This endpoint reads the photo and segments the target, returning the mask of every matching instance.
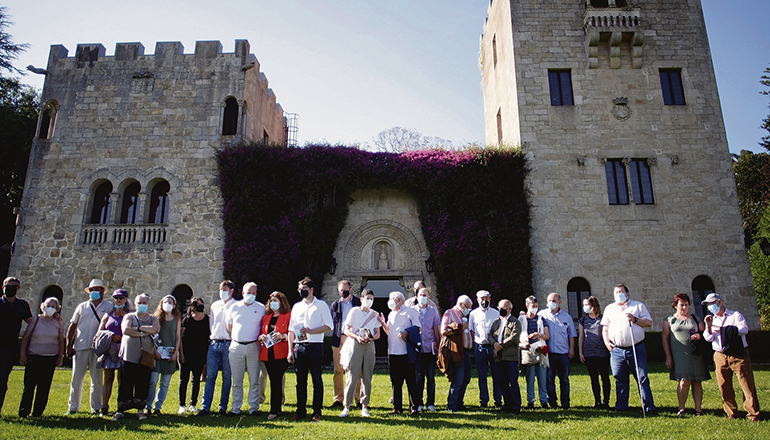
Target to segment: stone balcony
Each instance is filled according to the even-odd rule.
[[[153,248],[165,245],[169,240],[169,229],[167,225],[159,224],[119,224],[115,225],[83,225],[81,229],[81,241],[82,246],[113,247],[151,247]]]
[[[621,47],[625,46],[632,61],[632,68],[641,68],[642,60],[642,47],[644,36],[641,30],[641,11],[637,8],[598,8],[588,7],[583,18],[586,48],[589,60],[589,68],[599,68],[599,45],[606,45],[609,52],[609,67],[615,69],[620,68]]]

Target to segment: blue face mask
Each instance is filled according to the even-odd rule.
[[[585,314],[589,314],[591,311],[591,306],[589,305],[584,305],[583,307],[583,311]]]
[[[270,305],[271,310],[276,311],[278,311],[280,308],[280,302],[278,301],[272,301],[271,300]]]
[[[548,304],[549,309],[553,311],[555,311],[558,306],[557,302],[549,301]]]
[[[716,315],[720,310],[720,306],[715,303],[711,304],[710,303],[707,307],[708,310],[711,314]]]
[[[626,302],[628,298],[627,294],[624,292],[620,292],[615,295],[616,302],[620,304]]]
[[[146,304],[139,304],[135,307],[137,308],[137,313],[142,314],[147,313],[148,309],[148,305]]]
[[[256,295],[248,293],[247,293],[245,294],[244,295],[243,300],[245,304],[250,305],[254,303],[255,301]]]
[[[101,292],[97,291],[98,290],[94,290],[90,292],[90,296],[91,300],[96,301],[100,299],[101,297]]]
[[[230,296],[230,292],[227,290],[220,290],[220,298],[222,301],[226,301],[228,300]]]
[[[125,307],[125,303],[124,303],[120,305],[116,305],[115,307],[119,309],[123,309]]]

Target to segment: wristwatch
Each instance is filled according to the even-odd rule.
[[[637,317],[634,317],[634,323],[637,323],[638,319]]]

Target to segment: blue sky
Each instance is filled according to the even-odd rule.
[[[201,0],[111,2],[84,0],[2,0],[15,25],[8,30],[17,43],[31,43],[31,47],[15,65],[45,67],[50,45],[63,44],[73,56],[78,43],[102,43],[113,56],[116,42],[142,42],[148,55],[153,53],[156,41],[182,41],[186,53],[191,53],[197,40],[221,40],[225,53],[234,51],[234,39],[247,39],[284,110],[300,114],[299,143],[319,141],[349,144],[370,142],[379,131],[399,125],[461,144],[484,141],[483,98],[478,67],[479,39],[489,0],[223,0],[216,2]],[[702,0],[731,151],[762,150],[756,143],[768,132],[758,129],[762,119],[768,115],[770,98],[760,95],[759,77],[770,62],[770,40],[765,19],[770,15],[770,0]],[[43,76],[29,74],[21,80],[42,89]]]

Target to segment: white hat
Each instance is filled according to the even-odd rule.
[[[86,293],[87,292],[90,292],[91,289],[95,287],[100,287],[106,291],[106,288],[100,279],[92,279],[88,287],[84,289]]]
[[[485,297],[490,297],[491,299],[491,293],[485,290],[481,290],[477,292],[476,295],[478,299]]]

